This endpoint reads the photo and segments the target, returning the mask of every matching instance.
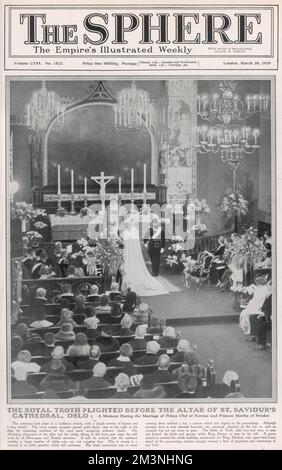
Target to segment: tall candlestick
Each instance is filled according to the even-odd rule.
[[[57,167],[57,171],[58,183],[58,189],[57,193],[60,194],[61,194],[61,185],[60,170],[60,166],[58,163]]]
[[[85,176],[84,181],[84,194],[87,195],[87,179]]]
[[[131,191],[133,194],[134,190],[134,169],[131,169]]]
[[[119,188],[119,194],[121,194],[121,177],[118,178]]]
[[[71,173],[71,193],[74,193],[74,172],[72,168]]]
[[[146,193],[146,164],[144,164],[144,178],[143,185],[144,183],[143,192]]]

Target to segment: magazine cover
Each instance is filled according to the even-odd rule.
[[[2,57],[1,62],[1,342],[1,448],[9,450],[94,449],[146,450],[231,449],[278,449],[281,444],[281,398],[279,362],[280,340],[279,304],[281,224],[279,214],[281,95],[281,76],[279,57],[279,6],[269,1],[192,3],[187,1],[174,3],[118,2],[62,2],[1,2]],[[104,463],[93,453],[93,464]],[[135,463],[156,463],[150,460]]]

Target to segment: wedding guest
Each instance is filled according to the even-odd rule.
[[[75,269],[76,269],[74,265],[70,264],[69,264],[66,270],[66,278],[74,278],[76,277],[75,273]]]
[[[65,374],[66,370],[61,360],[57,359],[52,359],[50,367],[50,371],[48,372],[46,377],[42,379],[39,386],[41,390],[51,390],[56,392],[61,391],[66,391],[70,390],[75,389],[75,383]]]
[[[148,334],[152,334],[158,336],[162,335],[165,327],[165,320],[162,319],[156,316],[150,316],[149,323],[149,325],[147,331]]]
[[[51,368],[52,362],[52,360],[57,359],[55,360],[60,360],[64,366],[67,372],[75,369],[74,365],[70,362],[64,359],[65,354],[64,353],[64,348],[61,346],[56,346],[53,350],[51,354],[51,358],[50,361],[43,365],[41,367],[40,371],[43,372],[49,372]]]
[[[99,302],[100,300],[99,289],[98,285],[94,284],[92,285],[91,285],[88,297],[87,298],[87,302]]]
[[[184,362],[180,367],[176,368],[172,371],[173,376],[177,378],[186,373],[192,374],[192,367],[199,364],[199,361],[195,351],[186,351],[184,355]]]
[[[177,362],[183,362],[184,360],[185,353],[190,351],[191,349],[191,347],[189,341],[186,339],[180,339],[177,344],[177,353],[175,354],[171,357],[172,361]]]
[[[16,360],[18,353],[22,350],[23,346],[23,340],[21,336],[17,335],[13,335],[11,339],[11,359],[12,361]]]
[[[112,337],[113,333],[113,330],[111,326],[112,325],[106,325],[101,331],[101,336],[98,336],[95,340],[95,345],[96,343],[99,347],[100,346],[102,353],[107,352],[116,351],[119,349],[120,345],[117,339]]]
[[[146,352],[143,356],[136,358],[134,362],[138,365],[142,365],[157,364],[158,360],[158,355],[160,348],[160,344],[156,341],[148,341],[146,348]]]
[[[59,332],[55,334],[56,341],[57,340],[65,341],[74,340],[75,338],[75,334],[73,330],[73,325],[70,323],[63,323],[60,328]]]
[[[66,249],[62,249],[60,253],[56,256],[57,264],[56,268],[57,276],[61,278],[65,278],[68,277],[68,271],[69,263],[67,251]]]
[[[131,398],[131,396],[128,391],[128,389],[130,385],[129,377],[124,373],[119,373],[115,378],[115,383],[116,393],[111,397],[114,399],[122,399]]]
[[[218,383],[210,385],[208,388],[208,395],[213,398],[222,398],[226,396],[228,394],[237,390],[232,389],[232,387],[235,388],[239,380],[239,376],[238,375],[235,371],[229,370],[225,372],[222,381],[223,382],[218,384]]]
[[[82,381],[80,384],[80,389],[85,393],[89,390],[95,390],[100,389],[107,388],[111,386],[111,384],[104,379],[104,377],[107,371],[107,368],[105,364],[101,362],[96,362],[98,363],[94,365],[93,370],[93,377],[87,380]]]
[[[133,317],[135,322],[137,323],[141,323],[148,324],[151,312],[150,308],[149,307],[146,303],[142,303],[138,306],[138,310],[135,312],[133,312]]]
[[[194,375],[188,374],[184,374],[179,377],[178,382],[179,389],[183,392],[179,394],[175,397],[178,398],[192,399],[199,398],[206,398],[202,395],[201,390],[197,390],[198,383],[197,379]]]
[[[75,306],[73,312],[76,314],[84,315],[85,317],[86,313],[85,298],[82,294],[78,294],[75,298]]]
[[[94,339],[101,335],[98,329],[98,328],[100,321],[96,316],[92,316],[94,317],[90,317],[84,320],[84,322],[86,326],[86,331],[85,333],[88,339]]]
[[[174,377],[169,370],[170,364],[170,359],[168,355],[164,354],[162,354],[158,359],[157,366],[158,364],[158,370],[149,376],[153,384],[172,382],[176,379]]]
[[[113,282],[111,285],[110,291],[106,294],[109,296],[111,302],[115,300],[117,296],[121,296],[121,293],[119,289],[119,284],[117,282]]]
[[[119,303],[117,303],[111,306],[111,312],[108,319],[108,322],[113,325],[115,324],[119,324],[121,321],[124,315],[124,314]]]
[[[18,380],[26,380],[27,377],[29,373],[37,373],[40,371],[40,367],[37,363],[33,362],[31,362],[31,353],[27,350],[22,350],[18,353],[17,358],[17,360],[13,362],[12,363],[11,365],[13,369],[15,377]]]
[[[271,285],[267,281],[267,277],[257,277],[254,284],[246,288],[246,289],[251,296],[252,294],[252,298],[249,302],[246,308],[242,310],[240,316],[239,321],[239,325],[245,335],[251,334],[250,323],[250,315],[259,315],[262,306],[265,300],[271,292]]]
[[[116,367],[123,368],[125,373],[129,376],[135,375],[136,374],[136,370],[131,360],[131,358],[133,354],[133,350],[130,344],[125,343],[120,346],[119,352],[119,356],[118,357],[113,359],[109,362],[109,366],[112,367]]]
[[[22,273],[23,279],[30,279],[32,276],[32,269],[35,263],[35,254],[33,249],[31,248],[27,248],[26,251],[25,256],[22,262]]]
[[[147,342],[145,339],[147,329],[146,325],[138,325],[135,331],[135,337],[130,343],[134,351],[139,350],[145,350],[147,346]]]
[[[137,305],[137,296],[136,292],[132,291],[130,287],[128,287],[126,293],[124,302],[123,307],[123,311],[128,313],[132,313],[136,307]]]
[[[39,329],[43,328],[47,328],[53,326],[53,323],[47,320],[46,318],[46,314],[43,312],[39,312],[36,319],[29,325],[32,328]]]
[[[16,330],[16,334],[22,338],[23,342],[23,347],[28,348],[32,345],[41,343],[43,341],[42,340],[41,336],[36,333],[32,332],[25,323],[21,323],[17,325]]]
[[[110,300],[108,296],[104,294],[100,296],[100,305],[95,308],[96,313],[100,313],[99,312],[103,313],[108,312],[110,313],[111,311],[111,307],[109,304]]]
[[[39,274],[39,278],[42,279],[50,279],[51,275],[50,272],[50,268],[47,266],[43,264],[40,268]]]
[[[38,346],[38,348],[33,351],[34,356],[40,356],[47,357],[51,356],[52,353],[55,347],[55,334],[51,332],[48,332],[44,334],[43,343]]]
[[[74,298],[74,294],[72,292],[72,288],[71,284],[67,283],[63,283],[61,287],[61,294],[60,298],[61,300],[66,299],[70,301],[71,302],[73,302]]]
[[[42,313],[47,314],[47,311],[46,306],[48,302],[47,298],[46,297],[47,292],[46,289],[40,287],[36,289],[35,297],[31,302],[31,315],[35,321],[39,313]]]
[[[178,335],[173,327],[169,326],[165,328],[163,332],[163,336],[158,339],[159,345],[160,343],[161,348],[170,349],[175,349],[179,340],[179,339]]]
[[[64,323],[68,323],[72,324],[73,328],[78,327],[78,325],[73,319],[73,312],[70,310],[66,308],[63,308],[61,311],[60,319],[56,326],[60,326],[64,324]]]
[[[121,329],[117,330],[116,335],[117,336],[123,336],[127,337],[135,335],[134,334],[131,328],[132,324],[132,320],[130,316],[126,312],[125,314],[121,320],[120,325],[121,323]]]
[[[88,345],[87,336],[83,333],[77,333],[75,337],[74,344],[69,346],[66,353],[67,356],[71,356],[75,355],[80,356],[88,356],[91,348],[89,344]]]
[[[97,345],[93,345],[90,350],[90,355],[89,359],[82,361],[78,361],[78,363],[77,364],[79,369],[83,369],[88,370],[93,369],[93,368],[99,361],[99,359],[101,355],[101,350],[99,346]]]
[[[11,377],[11,396],[12,398],[16,398],[20,396],[29,395],[31,395],[37,393],[38,389],[38,388],[27,383],[26,380],[22,379],[18,380],[15,376],[14,374],[14,370],[12,368]]]
[[[166,395],[165,391],[163,387],[158,385],[154,385],[152,382],[150,375],[144,375],[140,383],[139,390],[137,390],[133,396],[133,398],[149,399],[164,398]]]

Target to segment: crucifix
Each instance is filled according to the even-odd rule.
[[[100,193],[102,205],[102,209],[103,211],[105,207],[106,193],[106,186],[109,182],[115,178],[114,176],[105,176],[103,171],[102,173],[101,171],[101,176],[94,176],[90,178],[100,185]]]

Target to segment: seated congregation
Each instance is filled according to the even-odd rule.
[[[189,340],[159,317],[129,289],[125,293],[120,292],[118,283],[113,282],[109,292],[101,292],[97,284],[92,284],[87,296],[78,290],[74,291],[67,278],[55,300],[51,302],[53,294],[39,285],[29,297],[29,305],[22,304],[20,310],[15,303],[12,310],[11,364],[12,373],[11,382],[11,398],[16,399],[66,399],[75,400],[100,399],[155,399],[166,398],[185,399],[238,398],[242,397],[238,374],[231,370],[226,371],[222,379],[216,377],[214,361],[210,360],[203,364],[200,363],[196,346],[191,344]]]

